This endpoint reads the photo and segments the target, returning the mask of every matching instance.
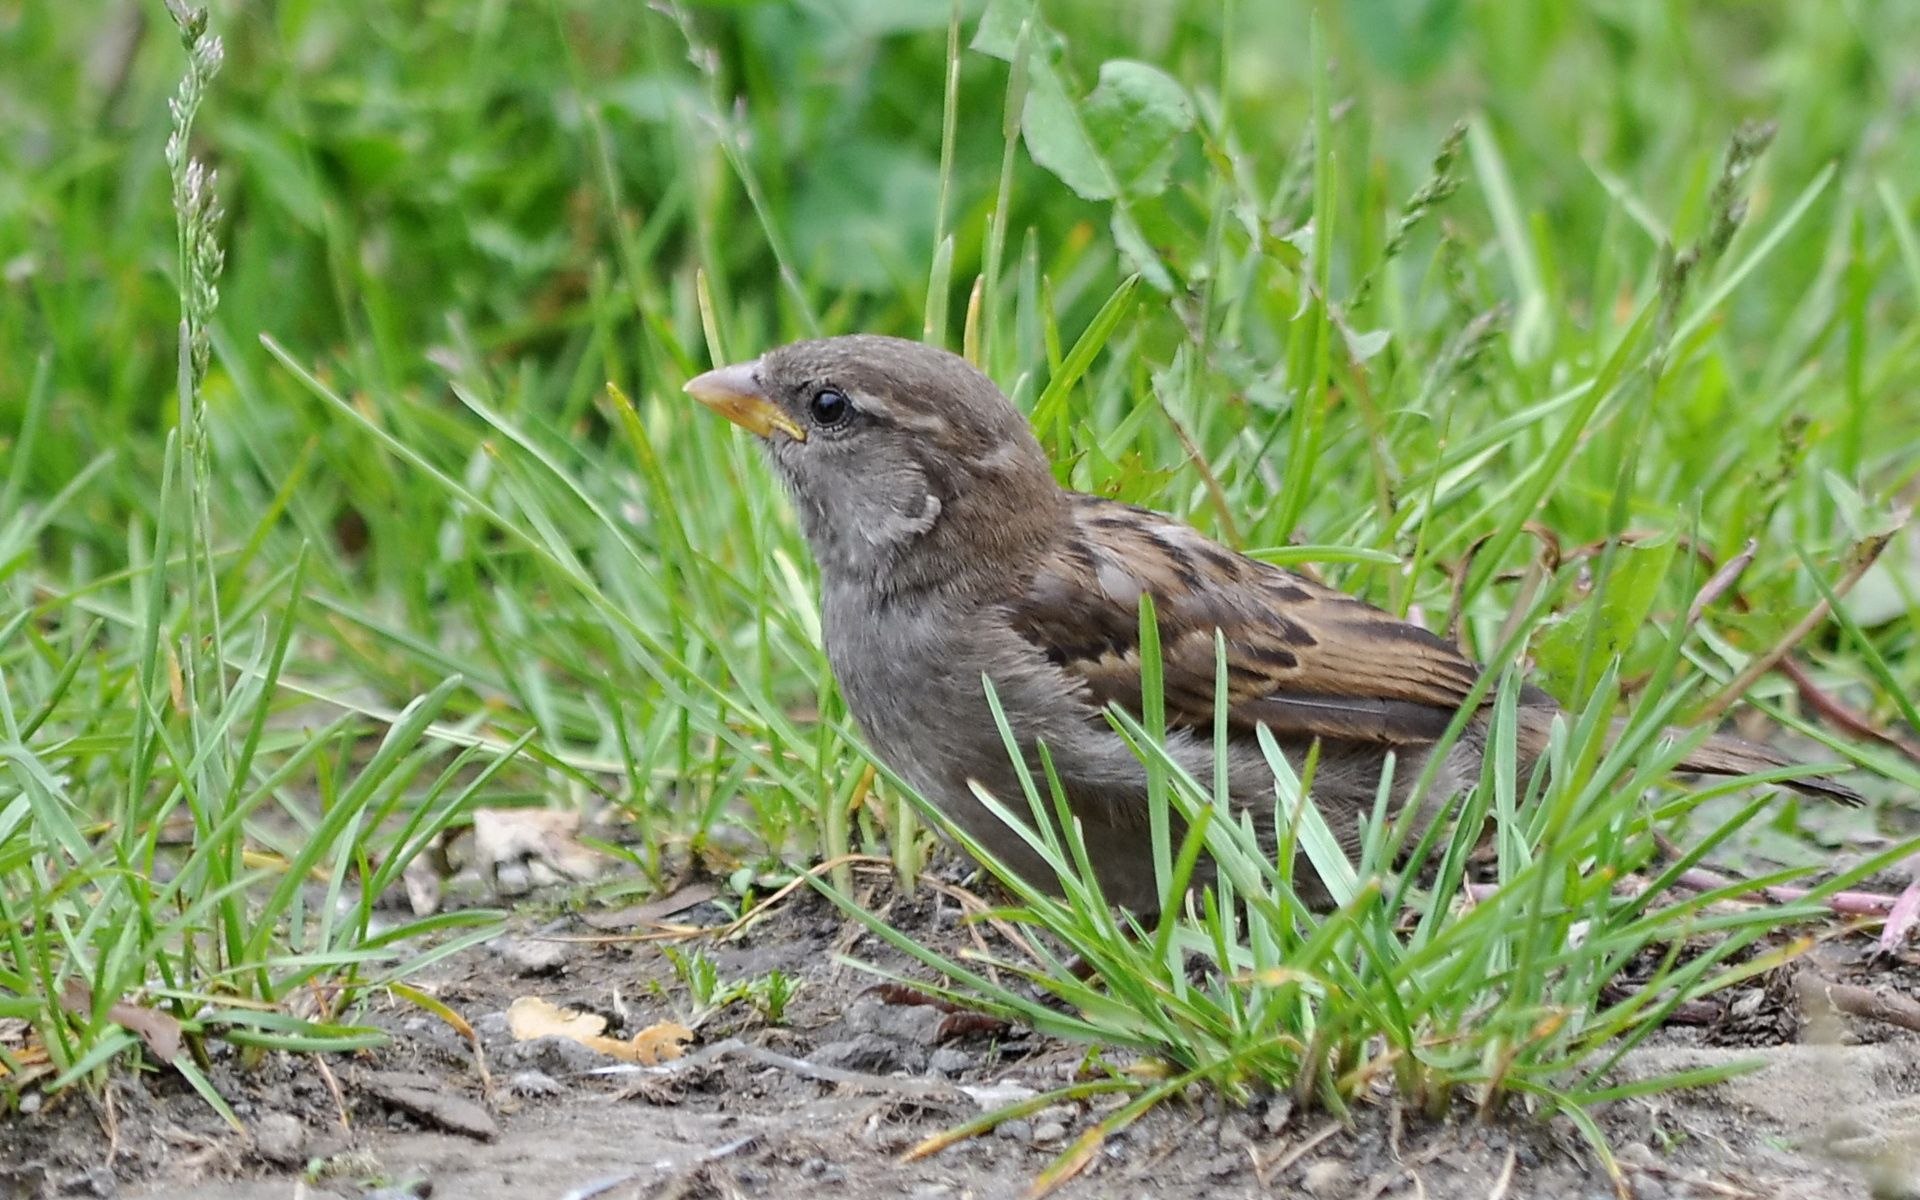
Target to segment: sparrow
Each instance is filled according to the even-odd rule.
[[[1022,811],[1019,776],[990,710],[983,680],[990,681],[1026,765],[1043,781],[1037,746],[1045,745],[1106,900],[1139,913],[1160,908],[1150,845],[1146,768],[1104,716],[1108,705],[1141,712],[1140,597],[1152,596],[1161,644],[1168,751],[1198,780],[1214,779],[1216,635],[1225,647],[1229,801],[1266,817],[1260,840],[1274,851],[1274,775],[1255,734],[1262,725],[1296,765],[1318,744],[1312,796],[1349,855],[1357,855],[1390,752],[1395,764],[1390,796],[1398,809],[1483,672],[1452,643],[1341,591],[1225,547],[1171,516],[1060,487],[1027,420],[987,376],[956,354],[903,339],[858,334],[795,343],[691,379],[686,392],[760,439],[819,567],[825,651],[849,709],[873,754],[997,859],[1039,887],[1060,890],[1044,859],[976,797],[976,785]],[[1436,768],[1414,828],[1480,778],[1493,697],[1491,688]],[[1770,749],[1715,735],[1678,764],[1686,772],[1733,775],[1789,765]],[[1543,754],[1557,706],[1531,685],[1517,699],[1521,768]],[[1823,777],[1792,780],[1799,791],[1858,803],[1853,790]]]

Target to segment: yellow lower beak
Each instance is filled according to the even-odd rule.
[[[727,419],[760,437],[767,438],[777,429],[796,441],[805,442],[807,435],[805,428],[765,395],[758,382],[759,364],[756,360],[713,369],[692,379],[685,386],[686,392]]]

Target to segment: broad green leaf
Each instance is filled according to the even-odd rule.
[[[1534,641],[1534,657],[1546,676],[1548,690],[1565,700],[1580,673],[1583,659],[1591,652],[1587,677],[1592,678],[1604,665],[1627,652],[1651,610],[1678,543],[1671,536],[1619,547],[1603,596],[1546,625]]]
[[[1194,115],[1184,89],[1164,72],[1144,63],[1115,59],[1102,64],[1098,84],[1083,102],[1075,104],[1055,66],[1035,57],[1022,128],[1030,155],[1082,197],[1091,200],[1148,197],[1164,190],[1180,136],[1193,126]]]
[[[1021,26],[1030,13],[1035,13],[1035,0],[988,0],[970,45],[973,50],[1011,62],[1016,52]]]
[[[1182,86],[1158,68],[1136,61],[1117,59],[1103,63],[1097,84],[1084,105],[1083,116],[1087,130],[1123,195],[1138,197],[1157,195],[1165,189],[1180,136],[1192,127],[1195,113]]]
[[[1051,172],[1081,197],[1094,200],[1114,198],[1119,187],[1092,140],[1079,111],[1054,65],[1035,54],[1030,61],[1029,89],[1022,117],[1022,128],[1027,149],[1034,161]]]

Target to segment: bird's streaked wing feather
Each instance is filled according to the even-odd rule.
[[[1013,605],[1012,625],[1102,705],[1114,701],[1137,712],[1140,701],[1139,595],[1148,591],[1154,598],[1161,638],[1165,697],[1170,725],[1210,731],[1214,720],[1217,630],[1224,639],[1231,728],[1243,730],[1265,723],[1279,736],[1322,737],[1392,744],[1430,743],[1441,735],[1479,677],[1479,668],[1448,643],[1427,631],[1323,585],[1228,550],[1164,516],[1098,498],[1075,496],[1074,531],[1065,553],[1052,559]]]

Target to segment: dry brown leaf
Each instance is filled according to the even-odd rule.
[[[180,661],[170,643],[167,652],[168,685],[171,704],[174,711],[177,715],[185,716],[187,712],[184,678]]]
[[[652,1065],[684,1056],[686,1044],[693,1038],[693,1031],[678,1022],[664,1021],[637,1032],[629,1044],[634,1061],[642,1065]]]
[[[16,1086],[23,1086],[35,1079],[54,1072],[49,1053],[42,1045],[30,1044],[15,1050],[8,1050],[8,1056],[21,1073],[14,1081]],[[7,1061],[0,1059],[0,1079],[9,1079],[10,1071]]]
[[[612,932],[624,931],[640,925],[656,925],[663,919],[705,902],[718,894],[718,888],[706,883],[694,883],[678,889],[666,896],[610,912],[584,912],[579,915],[583,922],[594,928]]]
[[[583,818],[579,812],[521,808],[511,809],[482,808],[473,812],[474,849],[477,867],[489,880],[497,877],[500,867],[522,863],[553,875],[554,879],[534,882],[586,881],[594,878],[602,867],[603,857],[577,840]]]
[[[542,997],[526,996],[515,999],[508,1009],[509,1030],[517,1041],[525,1041],[548,1036],[564,1037],[619,1060],[649,1066],[681,1057],[686,1043],[693,1038],[692,1030],[676,1022],[661,1022],[640,1031],[628,1042],[604,1035],[605,1017],[560,1008]]]
[[[182,1051],[182,1028],[177,1020],[166,1012],[120,1000],[108,1008],[106,1017],[138,1036],[157,1061],[172,1064]],[[77,1015],[90,1017],[93,1007],[93,996],[86,982],[70,977],[63,986],[60,1006]]]
[[[606,1027],[605,1018],[595,1014],[586,1014],[560,1008],[544,998],[535,996],[525,996],[514,999],[507,1012],[509,1028],[516,1040],[525,1041],[547,1036],[559,1036],[578,1041],[600,1036]]]

